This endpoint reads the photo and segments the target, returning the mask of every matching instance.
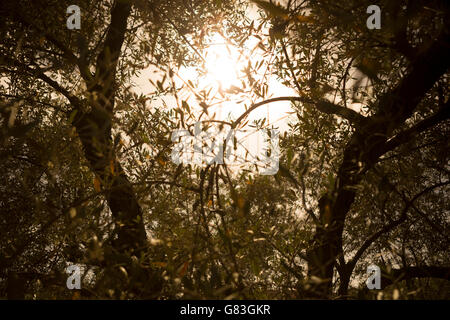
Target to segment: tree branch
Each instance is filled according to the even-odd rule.
[[[91,79],[92,75],[90,74],[89,69],[85,68],[86,62],[76,56],[66,45],[51,34],[42,29],[37,25],[31,22],[23,15],[22,11],[18,7],[16,2],[12,6],[14,12],[14,16],[25,26],[34,28],[36,30],[42,35],[51,43],[63,53],[63,57],[66,58],[69,63],[75,64],[78,68],[82,77],[86,80]]]
[[[438,112],[431,116],[421,121],[412,127],[401,132],[387,141],[380,149],[380,153],[384,154],[394,149],[400,145],[405,143],[411,140],[415,136],[420,133],[423,132],[439,123],[444,121],[450,118],[450,98],[445,104]]]
[[[81,105],[81,101],[77,97],[73,95],[66,89],[61,86],[55,81],[48,76],[40,69],[36,67],[35,69],[31,68],[28,66],[16,60],[4,55],[0,55],[0,61],[4,61],[8,63],[17,67],[25,69],[28,72],[36,76],[45,82],[58,92],[65,96],[70,102],[74,106],[78,107]]]
[[[300,102],[314,104],[319,111],[329,114],[334,114],[339,116],[353,123],[358,125],[364,122],[366,118],[355,111],[351,109],[345,108],[324,100],[316,101],[306,97],[283,96],[265,100],[252,105],[234,122],[232,127],[234,128],[254,110],[259,107],[263,105],[275,102],[282,101],[298,101]]]
[[[407,201],[399,219],[393,221],[378,231],[368,238],[358,250],[353,258],[349,262],[347,265],[349,270],[353,270],[353,269],[357,262],[365,251],[372,244],[382,235],[389,232],[406,220],[407,216],[407,212],[411,206],[414,206],[414,202],[419,198],[425,194],[435,189],[449,184],[448,180],[447,182],[442,182],[426,188],[414,196],[414,197]]]
[[[450,267],[436,266],[418,266],[414,267],[405,267],[397,269],[391,269],[389,273],[385,270],[382,270],[381,281],[381,290],[392,284],[399,281],[417,278],[438,278],[448,280],[450,280]]]
[[[128,18],[131,12],[131,4],[129,0],[117,0],[114,4],[111,13],[111,22],[107,33],[105,39],[102,50],[98,53],[96,64],[96,71],[94,80],[87,84],[89,91],[94,91],[98,93],[103,106],[106,106],[108,110],[112,111],[114,104],[114,94],[115,90],[114,86],[115,82],[115,76],[122,45],[124,41]]]

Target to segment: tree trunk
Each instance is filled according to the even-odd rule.
[[[125,37],[127,21],[131,11],[131,1],[116,1],[111,12],[111,22],[102,49],[97,58],[96,65],[96,71],[94,76],[84,73],[84,77],[89,93],[88,107],[91,107],[89,112],[81,112],[86,106],[74,106],[77,112],[74,123],[83,146],[85,155],[96,177],[96,181],[105,195],[115,223],[117,239],[114,243],[114,248],[120,253],[125,253],[129,256],[146,246],[146,237],[141,208],[137,200],[131,183],[122,168],[116,157],[111,132],[116,86],[115,76],[122,45]],[[87,64],[87,61],[80,64]]]
[[[131,184],[115,156],[114,148],[111,136],[111,116],[105,109],[94,106],[91,112],[78,117],[74,123],[83,146],[85,156],[96,176],[96,179],[105,195],[115,223],[116,231],[118,239],[114,243],[115,249],[121,253],[132,253],[145,246],[146,239],[141,208],[136,198]]]
[[[347,299],[348,293],[348,288],[350,280],[351,274],[350,272],[345,272],[344,274],[340,274],[340,282],[338,290],[338,295],[340,299]]]
[[[7,296],[8,300],[24,300],[25,298],[25,286],[26,282],[25,279],[21,278],[16,272],[9,272],[8,274],[7,285]]]
[[[314,297],[327,299],[331,296],[333,271],[337,260],[342,254],[342,236],[346,217],[356,196],[356,187],[363,177],[364,173],[375,165],[381,155],[389,150],[386,146],[388,137],[408,119],[427,92],[448,69],[450,65],[448,57],[450,53],[450,47],[448,43],[448,30],[443,30],[432,44],[425,44],[420,53],[410,65],[408,74],[400,81],[398,85],[379,99],[377,113],[358,124],[354,133],[345,148],[342,161],[335,180],[336,184],[333,189],[319,200],[320,225],[317,226],[312,244],[307,253],[308,261],[308,273],[311,280],[311,293]]]

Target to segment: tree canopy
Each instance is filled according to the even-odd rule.
[[[83,299],[336,299],[400,299],[448,299],[450,270],[449,131],[449,68],[450,64],[449,9],[448,1],[337,1],[195,0],[104,0],[93,1],[19,0],[0,3],[0,289],[0,297],[36,299],[66,298]],[[246,152],[239,167],[223,162],[190,163],[173,161],[175,133],[215,130],[265,131],[270,139],[279,130],[276,174],[262,174],[261,164],[249,163]],[[66,267],[75,264],[82,269],[80,290],[68,290]],[[366,285],[368,265],[377,265],[381,271],[381,289],[370,291]],[[80,28],[67,28],[68,7],[74,4],[80,8]],[[379,6],[381,28],[368,28],[368,6]],[[281,101],[290,108],[275,121],[261,110],[281,108]],[[231,113],[220,117],[217,107],[231,106]],[[227,142],[230,151],[240,143],[234,138]]]

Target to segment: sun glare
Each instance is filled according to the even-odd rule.
[[[239,53],[238,49],[227,44],[223,38],[219,35],[214,35],[210,46],[205,51],[205,65],[207,72],[205,80],[209,82],[215,82],[223,89],[227,89],[233,85],[239,85],[239,71],[244,67],[243,63],[242,54]]]
[[[264,58],[258,50],[251,50],[257,46],[259,40],[247,43],[245,47],[239,48],[231,44],[221,35],[217,33],[210,37],[210,44],[200,53],[204,61],[202,72],[193,67],[182,67],[177,74],[180,80],[179,85],[183,85],[186,89],[181,97],[193,105],[198,104],[193,93],[203,91],[208,92],[211,104],[208,115],[216,120],[227,120],[229,115],[235,119],[239,117],[253,101],[249,95],[240,91],[240,89],[244,90],[242,81],[246,82],[246,75],[243,71],[250,62],[253,66]],[[266,124],[275,122],[283,127],[287,127],[287,122],[283,120],[291,110],[289,102],[284,101],[271,104],[253,111],[249,116],[249,121],[266,118]],[[274,76],[269,76],[263,80],[268,84],[268,96],[291,95],[295,92],[280,83]],[[253,71],[252,76],[256,79],[262,78],[264,71],[262,67],[259,74]],[[195,83],[195,88],[191,87],[188,83]],[[248,93],[248,87],[244,89]]]
[[[204,61],[203,70],[200,74],[194,67],[184,67],[180,70],[179,74],[183,80],[192,80],[194,79],[198,81],[198,88],[203,89],[212,87],[217,90],[226,90],[233,86],[241,86],[240,77],[241,70],[245,67],[248,62],[249,57],[244,54],[245,50],[244,48],[239,49],[226,41],[220,34],[215,34],[210,37],[210,44],[201,52],[202,58]]]

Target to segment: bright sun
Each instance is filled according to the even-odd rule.
[[[235,47],[228,45],[224,39],[220,35],[216,34],[212,38],[211,44],[205,51],[205,65],[207,72],[205,80],[209,82],[213,81],[217,82],[222,89],[226,89],[233,85],[239,85],[239,72],[243,67],[243,57]]]
[[[192,67],[184,67],[180,70],[179,75],[183,80],[198,80],[198,88],[204,89],[212,87],[215,89],[227,90],[232,86],[241,86],[239,72],[244,68],[249,57],[244,55],[241,50],[230,44],[219,34],[215,34],[210,37],[210,44],[201,53],[204,64],[204,70],[201,75]]]
[[[221,34],[217,33],[210,36],[209,45],[203,50],[199,52],[204,60],[203,72],[199,72],[195,67],[182,67],[177,74],[180,80],[179,84],[185,86],[186,89],[182,95],[182,99],[187,100],[189,104],[194,105],[198,103],[193,94],[201,91],[208,92],[211,104],[209,110],[209,116],[211,116],[216,120],[226,120],[230,114],[235,119],[241,115],[252,102],[250,97],[245,93],[237,94],[234,89],[243,87],[242,83],[247,76],[243,71],[250,62],[253,66],[264,57],[258,50],[250,49],[257,46],[259,41],[255,37],[255,41],[249,40],[245,47],[239,48],[231,44]],[[287,125],[280,122],[291,110],[289,102],[284,101],[274,103],[263,108],[259,108],[255,110],[249,115],[249,119],[259,119],[266,118],[266,124],[276,122],[280,125],[287,127]],[[269,76],[264,80],[268,85],[268,97],[275,95],[290,95],[294,94],[293,90],[288,88],[283,85],[273,76]],[[263,77],[264,74],[252,73],[252,76],[257,79]],[[227,93],[230,88],[232,94],[225,97],[222,93]],[[196,82],[195,87],[191,87],[193,82]]]

